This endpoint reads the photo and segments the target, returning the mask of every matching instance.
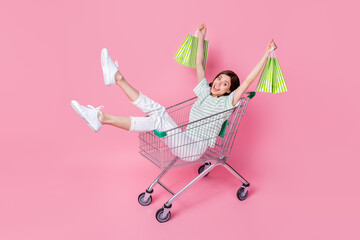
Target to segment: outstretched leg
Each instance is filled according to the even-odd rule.
[[[98,117],[98,118],[101,123],[101,124],[105,124],[113,126],[129,131],[135,131],[140,132],[147,131],[151,131],[156,129],[162,127],[163,121],[158,117],[125,117],[115,116],[108,114],[104,113],[100,114],[99,112]]]
[[[142,94],[136,89],[128,83],[124,77],[118,69],[118,65],[116,62],[114,63],[109,54],[107,49],[103,47],[101,54],[101,62],[104,78],[105,85],[109,86],[116,84],[122,89],[132,103],[145,113],[151,116],[163,116],[165,113],[165,108],[161,105],[150,99]]]
[[[114,126],[125,130],[129,131],[131,127],[131,121],[130,117],[124,117],[116,116],[105,113],[100,114],[100,111],[97,115],[100,122],[100,123],[104,125],[105,124]]]
[[[166,114],[165,108],[161,105],[150,99],[141,93],[127,82],[123,75],[119,72],[117,62],[114,63],[109,54],[107,49],[103,47],[101,54],[101,62],[104,78],[105,85],[109,86],[115,84],[119,86],[124,92],[132,103],[145,113],[149,115],[149,117],[142,117],[138,118],[130,117],[120,117],[111,115],[106,113],[102,114],[98,113],[97,117],[101,124],[106,124],[118,127],[126,130],[133,131],[148,131],[153,130],[160,127],[163,122],[161,118]]]
[[[176,124],[166,112],[165,108],[161,105],[142,94],[135,89],[129,84],[128,84],[124,78],[119,76],[117,80],[117,84],[122,88],[134,105],[145,113],[149,115],[148,117],[123,117],[115,116],[108,114],[104,113],[100,114],[100,111],[97,115],[99,120],[101,124],[106,124],[114,126],[130,131],[151,131],[155,129],[163,131],[169,129],[175,128],[178,126]]]
[[[133,102],[137,100],[140,94],[140,92],[128,83],[126,80],[120,72],[121,71],[117,71],[115,74],[115,81],[117,85],[121,88],[130,100],[132,102]]]

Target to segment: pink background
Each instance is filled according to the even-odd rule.
[[[0,139],[1,149],[0,172],[0,239],[190,239],[195,237],[204,239],[360,239],[358,226],[360,212],[359,173],[359,63],[359,4],[355,1],[207,1],[67,1],[9,1],[0,5],[0,78],[1,122]],[[240,202],[235,195],[240,183],[223,168],[217,168],[173,203],[171,221],[160,225],[155,219],[155,213],[171,196],[161,188],[155,188],[152,205],[144,208],[138,204],[137,197],[159,173],[159,169],[138,154],[138,135],[107,126],[95,135],[70,107],[70,100],[75,99],[83,104],[104,105],[107,112],[119,115],[142,115],[117,87],[104,87],[100,63],[100,48],[107,47],[114,59],[118,59],[122,72],[132,84],[150,97],[167,106],[193,96],[192,88],[197,84],[195,70],[184,67],[174,61],[173,57],[188,33],[194,33],[197,26],[204,22],[208,25],[207,38],[210,42],[207,71],[209,82],[220,70],[233,69],[243,81],[263,54],[266,45],[273,37],[279,48],[276,52],[290,92],[276,95],[260,93],[252,100],[241,123],[229,163],[251,183],[250,193],[246,201]],[[176,191],[196,175],[197,165],[175,170],[165,179]]]

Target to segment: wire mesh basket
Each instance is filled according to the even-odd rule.
[[[167,112],[176,123],[178,127],[161,132],[156,131],[140,132],[139,137],[140,142],[139,146],[140,150],[140,154],[152,162],[161,169],[172,167],[177,167],[186,165],[195,164],[211,159],[222,159],[224,162],[229,157],[239,124],[241,118],[244,114],[250,97],[245,97],[240,100],[240,104],[233,108],[227,110],[193,122],[189,122],[189,117],[192,106],[198,97],[195,97],[166,108]]]

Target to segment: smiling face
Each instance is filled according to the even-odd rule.
[[[224,74],[220,74],[213,82],[211,88],[211,93],[210,95],[214,97],[219,97],[225,94],[225,93],[229,93],[231,92],[230,88],[231,84],[231,80],[230,77]]]

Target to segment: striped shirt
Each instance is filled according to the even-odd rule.
[[[188,125],[186,131],[190,135],[202,140],[206,139],[209,146],[213,148],[222,126],[223,122],[231,115],[232,111],[228,111],[224,113],[214,116],[210,117],[210,116],[224,111],[230,109],[234,107],[232,104],[233,99],[234,91],[227,95],[228,96],[214,97],[209,94],[211,93],[209,84],[205,77],[193,90],[196,95],[197,95],[198,99],[193,105],[190,112],[189,123],[191,122],[198,121]],[[235,105],[238,106],[239,102]]]

